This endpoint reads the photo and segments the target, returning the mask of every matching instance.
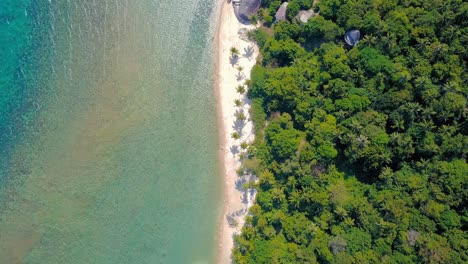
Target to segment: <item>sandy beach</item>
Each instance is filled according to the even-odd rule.
[[[216,85],[218,97],[218,107],[221,142],[220,154],[223,165],[222,171],[224,176],[224,208],[220,227],[217,263],[231,263],[231,252],[233,245],[233,236],[238,233],[243,225],[247,209],[252,205],[255,195],[254,190],[242,190],[242,183],[253,179],[248,175],[240,177],[236,172],[241,165],[239,154],[243,151],[239,145],[243,142],[251,142],[254,136],[252,123],[249,114],[250,104],[245,94],[241,95],[236,91],[236,87],[243,84],[250,76],[250,71],[255,64],[258,53],[258,48],[254,43],[247,41],[244,34],[255,26],[241,24],[235,16],[232,5],[223,0],[217,39],[217,50]],[[236,117],[236,111],[243,111],[247,118],[245,123],[239,124]],[[230,50],[232,46],[239,50],[238,60],[232,60]],[[230,216],[238,223],[236,227],[229,226],[226,215]],[[241,138],[236,140],[231,137],[234,131],[240,132]],[[237,107],[234,102],[237,98],[242,100],[242,107]],[[243,68],[242,72],[237,71],[238,65]]]

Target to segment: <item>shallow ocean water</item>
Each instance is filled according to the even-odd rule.
[[[214,75],[214,40],[217,16],[217,0],[7,0],[0,3],[0,45],[3,63],[0,67],[0,88],[3,94],[0,100],[0,143],[2,150],[0,161],[0,263],[214,263],[216,248],[216,226],[222,205],[221,180],[217,153],[216,100],[213,87]]]

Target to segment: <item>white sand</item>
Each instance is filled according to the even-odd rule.
[[[236,189],[236,182],[240,180],[245,181],[249,181],[249,176],[241,177],[237,175],[236,171],[241,165],[239,158],[239,153],[235,154],[237,149],[241,152],[240,144],[245,141],[249,142],[253,142],[253,127],[251,121],[246,122],[242,129],[242,136],[241,140],[235,140],[230,136],[235,130],[236,117],[234,113],[242,108],[249,121],[250,119],[249,111],[250,105],[245,95],[241,96],[236,92],[236,87],[244,83],[245,79],[250,78],[250,71],[255,64],[258,53],[258,48],[254,43],[245,41],[240,38],[239,30],[244,29],[251,29],[255,27],[251,25],[247,26],[242,24],[237,20],[233,11],[232,4],[228,4],[226,0],[222,0],[223,2],[218,32],[217,61],[217,68],[218,110],[220,115],[221,139],[222,144],[221,151],[221,158],[223,163],[224,183],[224,211],[221,222],[218,241],[219,245],[217,262],[225,264],[232,262],[231,257],[231,251],[233,247],[233,235],[238,233],[244,223],[245,212],[248,207],[252,205],[255,194],[249,191],[241,190]],[[237,65],[232,65],[230,58],[230,47],[236,47],[240,53]],[[238,211],[238,215],[234,217],[239,223],[238,227],[230,227],[226,219],[226,215],[230,215]],[[242,66],[245,77],[239,80],[237,66]],[[253,55],[249,58],[245,57],[247,47],[253,47]],[[234,99],[240,99],[244,102],[242,107],[236,107],[234,103]],[[242,197],[246,198],[243,203]]]

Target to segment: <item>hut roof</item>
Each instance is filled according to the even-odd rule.
[[[226,219],[229,225],[231,226],[235,226],[239,223],[238,222],[233,216],[227,215],[226,214]]]
[[[307,23],[310,18],[310,17],[314,16],[315,12],[314,14],[313,10],[301,10],[295,18],[299,21],[303,23]]]
[[[346,43],[349,45],[354,47],[358,42],[360,38],[360,31],[356,29],[346,32],[344,38]]]
[[[275,22],[277,22],[283,20],[283,21],[286,20],[286,12],[288,4],[288,2],[283,2],[277,11],[275,15]]]
[[[248,23],[249,21],[249,17],[253,15],[257,14],[259,8],[261,4],[261,0],[241,0],[240,3],[235,3],[237,4],[233,5],[235,14],[238,20],[242,23]]]

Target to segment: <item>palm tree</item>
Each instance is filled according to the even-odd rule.
[[[444,89],[442,89],[445,93],[450,92],[461,92],[462,88],[455,82],[450,81],[446,83],[441,87]]]
[[[358,120],[354,119],[350,122],[352,123],[349,125],[351,129],[353,132],[357,132],[361,130],[362,128],[362,126]]]
[[[377,37],[371,35],[367,35],[359,42],[363,43],[360,45],[365,45],[367,47],[374,47],[377,43],[378,42]]]
[[[284,190],[282,188],[278,187],[274,187],[272,190],[272,196],[273,200],[278,201],[280,202],[284,200],[285,196],[284,194]]]
[[[453,116],[451,112],[447,111],[444,109],[438,113],[438,119],[441,121],[446,122]]]
[[[335,255],[346,250],[347,244],[346,240],[340,236],[334,236],[330,241],[328,245],[334,255]]]
[[[235,99],[234,102],[235,106],[238,107],[242,106],[242,101],[239,99]]]
[[[295,209],[296,209],[300,208],[301,200],[302,202],[301,194],[297,191],[293,191],[290,195],[288,201],[289,199],[289,203],[292,204]]]
[[[402,108],[407,111],[408,114],[411,121],[417,120],[416,119],[416,118],[419,114],[421,112],[422,108],[419,104],[420,103],[414,102],[407,102]]]
[[[231,57],[237,57],[239,54],[239,50],[236,48],[235,47],[231,47],[230,49]]]
[[[383,164],[390,164],[392,160],[391,159],[391,153],[387,151],[384,152],[379,154],[378,156],[380,160],[380,164],[379,164],[375,167],[378,167],[382,165]]]
[[[416,124],[418,126],[424,131],[431,131],[436,128],[435,127],[435,126],[432,120],[426,121],[428,120],[423,120],[423,121]]]
[[[394,123],[391,127],[391,128],[396,129],[399,131],[400,131],[404,130],[405,126],[404,124],[404,120],[402,119],[397,119],[393,121]]]
[[[349,227],[355,226],[355,222],[353,218],[349,217],[347,217],[343,220],[343,224],[346,226],[350,226]]]
[[[423,169],[423,170],[427,169],[431,162],[430,161],[423,158],[421,158],[420,161],[417,161],[416,164],[417,167]]]
[[[246,90],[245,86],[241,85],[239,85],[236,87],[236,91],[240,94],[242,95],[243,94],[247,91]]]
[[[421,112],[421,116],[422,120],[432,120],[432,116],[436,115],[437,114],[434,110],[429,107],[430,108],[423,108]]]
[[[238,140],[242,137],[241,136],[238,132],[233,132],[231,135],[232,138],[236,140]]]
[[[243,67],[239,65],[238,67],[237,65],[236,69],[238,70],[238,72],[236,76],[238,81],[241,81],[244,77],[245,79],[245,75],[242,71],[244,68]]]
[[[246,150],[248,147],[249,146],[247,142],[245,142],[245,141],[240,144],[241,149]]]
[[[447,34],[448,39],[452,39],[455,35],[459,35],[460,33],[459,28],[460,30],[460,26],[456,25],[451,25],[446,29],[444,30],[448,33]]]
[[[430,79],[429,78],[425,76],[422,76],[415,79],[415,84],[416,88],[421,89],[419,90],[423,90],[425,86],[431,83]]]
[[[427,47],[430,43],[430,40],[426,38],[417,38],[416,40],[417,44],[415,45],[416,49],[416,50],[421,51],[426,48],[426,45]]]
[[[438,55],[439,55],[443,57],[449,49],[448,45],[443,43],[435,42],[430,46],[433,54],[433,56]]]
[[[242,111],[237,110],[235,114],[236,118],[241,121],[245,121],[247,117],[246,116],[244,112]]]
[[[456,132],[456,127],[452,126],[442,125],[438,130],[440,135],[441,134],[443,136],[450,136]]]
[[[350,76],[351,80],[358,84],[362,84],[362,83],[365,79],[365,75],[363,70],[359,68],[358,68],[351,71]]]
[[[245,86],[250,87],[252,86],[252,80],[250,79],[246,79],[244,82],[244,84]]]
[[[367,137],[363,135],[361,135],[356,138],[356,142],[357,141],[359,147],[362,148],[366,147],[368,145],[369,141]]]
[[[342,121],[341,120],[345,119],[346,115],[347,117],[348,112],[343,110],[339,110],[339,111],[335,113],[335,114],[338,119],[338,120]]]
[[[402,144],[402,134],[401,134],[397,132],[394,132],[390,134],[390,142],[393,144],[398,146]]]
[[[348,216],[348,213],[346,209],[341,206],[337,206],[337,207],[334,211],[334,213],[340,217],[342,221],[343,220]]]
[[[274,176],[271,172],[267,170],[268,171],[261,172],[259,176],[261,186],[262,185],[268,187],[270,187],[275,184],[276,181]]]
[[[255,14],[250,16],[249,15],[249,19],[253,25],[256,25],[257,24],[259,19],[257,15]]]
[[[381,179],[383,179],[388,186],[391,186],[393,181],[393,172],[391,168],[387,166],[385,167],[384,167],[378,177]]]

